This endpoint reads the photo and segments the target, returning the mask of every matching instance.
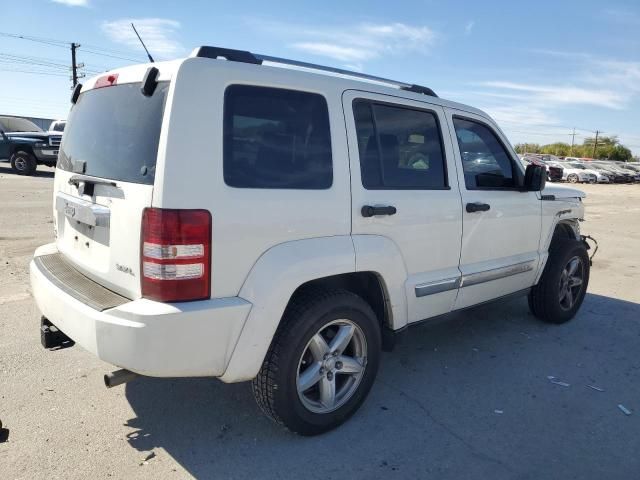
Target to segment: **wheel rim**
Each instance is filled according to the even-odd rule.
[[[577,181],[577,177],[574,175],[570,175],[569,178],[569,182],[572,183],[576,183]]]
[[[561,273],[559,285],[559,299],[560,305],[563,310],[570,310],[576,303],[582,290],[584,282],[584,264],[582,259],[578,256],[574,256],[567,263]]]
[[[22,171],[26,170],[27,166],[27,162],[26,161],[23,157],[19,156],[15,158],[14,163],[16,169],[20,171]]]
[[[298,363],[296,382],[298,396],[303,405],[311,412],[323,414],[331,412],[339,408],[349,400],[357,390],[365,371],[367,362],[367,348],[366,337],[358,325],[348,319],[339,319],[324,325],[308,342]]]

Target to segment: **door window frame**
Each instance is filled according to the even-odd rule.
[[[457,148],[459,156],[461,171],[464,177],[464,162],[462,158],[462,153],[458,139],[455,123],[455,119],[467,121],[481,125],[487,128],[494,135],[498,142],[505,152],[510,161],[512,169],[512,175],[517,172],[517,185],[510,187],[468,187],[464,178],[462,184],[467,191],[523,191],[524,173],[518,166],[510,150],[496,130],[487,122],[466,115],[452,113],[451,115],[455,148]]]
[[[442,124],[437,111],[428,108],[424,108],[388,101],[377,100],[361,96],[353,98],[351,105],[351,113],[354,124],[356,137],[356,148],[358,152],[358,163],[360,167],[360,182],[364,190],[378,191],[381,190],[413,190],[417,191],[446,190],[451,190],[449,179],[447,161],[447,157],[442,128]],[[377,126],[373,106],[378,105],[416,111],[423,113],[428,113],[434,116],[441,148],[443,169],[444,186],[436,187],[418,187],[406,186],[402,187],[396,186],[383,186],[372,188],[365,187],[362,178],[362,167],[360,147],[357,137],[358,126],[356,121],[354,109],[356,102],[365,102],[370,106],[374,132],[378,146],[378,154],[381,158],[382,153],[380,147]]]

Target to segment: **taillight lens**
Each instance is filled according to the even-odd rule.
[[[211,272],[211,238],[212,222],[210,213],[206,210],[187,210],[148,208],[143,211],[141,250],[141,284],[143,297],[166,302],[188,301],[210,298]]]

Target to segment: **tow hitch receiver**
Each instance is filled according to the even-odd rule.
[[[76,343],[68,337],[46,318],[42,315],[40,329],[42,346],[46,349],[53,350],[58,350],[71,347]]]

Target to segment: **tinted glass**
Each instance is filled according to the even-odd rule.
[[[419,110],[373,103],[367,101],[359,100],[354,103],[354,112],[358,141],[362,182],[365,189],[434,189],[447,187],[442,144],[437,119],[433,113]]]
[[[81,94],[70,112],[59,155],[58,167],[64,170],[83,173],[80,165],[85,162],[85,174],[98,177],[136,183],[153,184],[162,118],[167,91],[169,86],[168,82],[160,82],[151,98],[144,96],[140,90],[140,83],[130,84],[94,89]]]
[[[454,117],[454,123],[458,144],[462,159],[465,181],[467,189],[488,188],[511,188],[517,186],[517,177],[514,173],[512,162],[509,155],[494,133],[486,126],[480,123]]]
[[[332,160],[328,110],[325,98],[317,94],[281,89],[237,85],[228,87],[225,98],[224,127],[224,179],[227,185],[234,187],[249,188],[299,189],[326,189],[332,185]]]

